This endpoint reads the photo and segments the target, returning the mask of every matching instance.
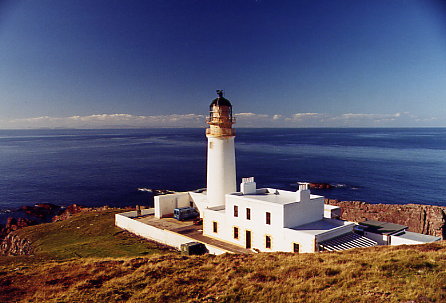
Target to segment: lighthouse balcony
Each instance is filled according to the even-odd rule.
[[[209,124],[217,125],[226,124],[235,124],[236,122],[236,118],[234,117],[221,117],[213,116],[211,117],[206,117],[206,123]]]
[[[216,137],[223,136],[235,136],[235,129],[229,128],[207,128],[206,131],[206,135],[213,136],[218,136]]]

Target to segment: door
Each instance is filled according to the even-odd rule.
[[[249,249],[251,248],[251,231],[247,230],[246,231],[246,248]]]

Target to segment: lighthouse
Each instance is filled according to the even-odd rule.
[[[235,131],[232,126],[235,122],[232,113],[232,106],[229,100],[223,97],[223,90],[217,90],[218,97],[210,104],[210,114],[206,121],[209,126],[206,130],[206,135],[208,139],[207,177],[207,207],[221,206],[225,205],[225,194],[231,193],[236,191],[236,178],[235,155],[235,149],[234,145]]]

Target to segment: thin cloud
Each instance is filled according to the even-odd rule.
[[[236,117],[247,118],[266,118],[270,117],[269,115],[265,114],[248,113],[239,113],[235,114]]]
[[[405,112],[401,112],[385,114],[361,113],[346,113],[337,115],[324,113],[296,113],[287,115],[277,114],[260,114],[248,112],[250,113],[239,113],[235,114],[237,121],[237,127],[354,127],[405,127],[428,126],[442,126],[438,118],[434,117],[421,117]],[[77,115],[65,117],[58,117],[44,116],[7,120],[0,120],[0,128],[4,129],[43,128],[153,128],[176,127],[205,127],[205,116],[198,114],[142,115],[136,115],[121,113],[113,114],[96,114],[83,116]]]
[[[125,114],[96,114],[86,116],[52,117],[46,116],[17,119],[6,121],[0,121],[0,128],[15,128],[110,128],[114,127],[131,128],[139,127],[143,128],[148,127],[201,127],[204,119],[204,115],[192,114],[179,114],[152,116],[148,116]]]

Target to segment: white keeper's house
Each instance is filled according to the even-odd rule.
[[[210,104],[210,114],[207,120],[209,127],[205,130],[208,141],[207,176],[207,188],[195,191],[174,193],[155,197],[154,218],[161,220],[166,217],[171,217],[175,208],[192,206],[198,210],[203,220],[202,235],[209,239],[213,239],[245,249],[264,252],[282,251],[287,252],[314,252],[324,250],[343,250],[356,247],[365,247],[386,244],[410,244],[432,242],[441,238],[406,232],[407,227],[399,225],[385,234],[381,233],[383,229],[371,227],[382,227],[382,222],[369,222],[367,226],[338,219],[340,212],[339,207],[324,204],[324,197],[311,194],[307,183],[299,183],[298,191],[294,192],[271,188],[257,188],[253,177],[243,178],[238,191],[236,182],[235,151],[234,145],[235,131],[232,126],[235,122],[230,101],[223,97],[223,91],[217,91],[218,97]],[[163,243],[169,244],[168,240],[161,239]],[[132,229],[121,224],[122,228]],[[160,241],[161,235],[154,239]],[[143,234],[147,237],[151,238],[150,234]],[[176,241],[172,246],[179,246]],[[170,237],[168,232],[166,239]]]

